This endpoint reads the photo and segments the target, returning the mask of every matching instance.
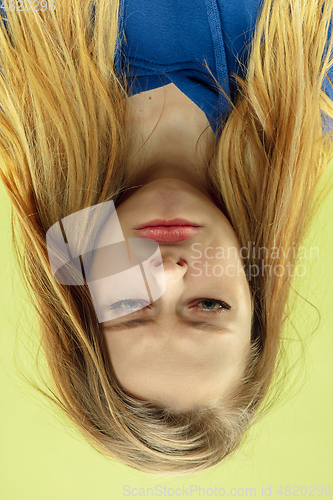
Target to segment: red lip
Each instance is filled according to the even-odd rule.
[[[146,238],[151,239],[157,242],[164,243],[172,243],[184,241],[191,238],[197,234],[201,230],[200,226],[193,227],[188,225],[184,226],[177,225],[173,226],[163,226],[159,226],[145,227],[145,228],[137,230],[138,233],[141,238]]]
[[[195,223],[183,219],[175,218],[177,219],[168,220],[156,219],[142,224],[135,228],[133,229],[138,230],[142,229],[146,227],[165,226],[184,226],[199,227],[203,227]]]

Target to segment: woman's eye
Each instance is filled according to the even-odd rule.
[[[127,299],[123,299],[125,300],[120,300],[112,304],[110,307],[111,310],[121,310],[125,312],[130,312],[138,310],[140,310],[150,304],[141,300]]]
[[[206,299],[202,299],[196,303],[195,307],[198,307],[199,304],[203,304],[198,308],[208,313],[213,312],[213,313],[220,312],[225,309],[232,309],[229,305],[222,301],[217,299],[213,299],[205,298]]]
[[[120,300],[112,304],[110,307],[111,310],[121,312],[127,314],[137,311],[139,313],[146,309],[150,304],[144,301],[137,299],[123,299],[125,300]],[[193,307],[200,310],[200,312],[209,313],[213,314],[221,312],[226,309],[232,309],[229,305],[222,301],[217,299],[204,298],[196,302],[196,303]]]

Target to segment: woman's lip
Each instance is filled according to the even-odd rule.
[[[193,222],[188,221],[184,219],[175,218],[177,219],[168,220],[158,219],[152,220],[142,224],[137,227],[133,229],[138,230],[145,228],[145,227],[166,226],[184,226],[199,227],[203,227]]]
[[[168,227],[164,226],[160,226],[146,227],[142,229],[136,230],[141,238],[148,238],[160,243],[172,243],[184,241],[191,238],[197,234],[201,229],[201,227],[183,226],[177,225]]]

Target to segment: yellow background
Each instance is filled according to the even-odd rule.
[[[20,374],[25,369],[33,373],[34,368],[29,339],[34,339],[34,319],[15,265],[11,243],[9,203],[2,187],[0,191],[0,318],[0,386],[1,394],[0,427],[0,500],[116,500],[126,498],[151,498],[254,498],[254,490],[246,492],[246,488],[256,488],[256,498],[262,497],[262,488],[271,493],[270,498],[283,498],[287,496],[309,497],[310,485],[333,486],[333,252],[333,192],[322,206],[303,245],[307,247],[319,247],[321,255],[306,260],[306,275],[295,286],[301,295],[292,316],[292,324],[306,341],[305,363],[298,361],[299,349],[294,349],[294,341],[290,345],[290,352],[297,364],[290,381],[292,393],[271,412],[254,426],[245,444],[228,460],[212,469],[182,478],[154,477],[133,470],[117,463],[111,463],[94,451],[69,424],[59,417],[52,407],[27,384]],[[318,329],[318,314],[312,304],[320,311],[321,319]],[[292,334],[292,326],[289,322],[287,334]],[[319,497],[315,489],[311,496]],[[132,495],[125,495],[131,489]]]

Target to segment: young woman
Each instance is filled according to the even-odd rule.
[[[100,451],[137,469],[158,474],[190,473],[216,464],[238,447],[246,430],[274,400],[275,388],[270,384],[281,364],[283,350],[281,332],[288,313],[287,301],[291,284],[297,273],[297,252],[316,211],[332,186],[320,182],[332,155],[330,122],[333,118],[332,91],[329,74],[333,41],[330,34],[333,1],[300,0],[226,2],[206,0],[194,9],[191,3],[161,2],[148,8],[144,2],[90,1],[67,0],[36,12],[7,10],[7,20],[0,32],[1,53],[0,98],[0,174],[12,203],[15,226],[14,239],[21,268],[38,314],[42,345],[50,368],[52,397]],[[88,283],[72,285],[58,283],[51,269],[46,237],[48,230],[68,216],[113,200],[125,239],[152,237],[159,243],[166,285],[164,295],[150,303],[96,289],[94,293],[107,298],[108,311],[117,311],[100,322]],[[107,219],[98,235],[98,245],[106,244],[110,229]],[[184,229],[165,229],[185,218]],[[190,237],[173,241],[165,237],[182,233]],[[151,229],[158,219],[164,220],[158,229]]]

